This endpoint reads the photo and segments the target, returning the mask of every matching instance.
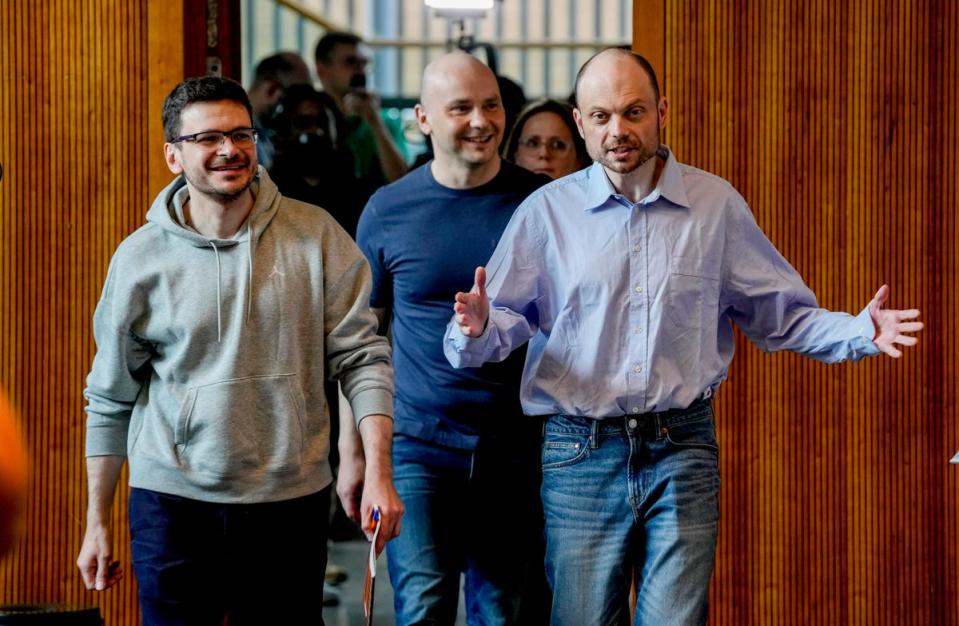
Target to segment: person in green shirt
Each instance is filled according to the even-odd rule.
[[[366,69],[369,63],[369,53],[360,36],[345,32],[329,32],[320,39],[315,49],[316,70],[324,91],[333,97],[347,119],[347,129],[346,144],[353,154],[357,180],[370,194],[382,185],[396,180],[405,174],[407,169],[405,161],[393,138],[386,122],[379,113],[380,105],[379,97],[366,87]]]

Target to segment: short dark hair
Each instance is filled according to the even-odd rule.
[[[519,146],[523,128],[530,118],[537,114],[546,112],[558,115],[569,129],[572,137],[576,155],[581,164],[585,166],[592,161],[587,152],[585,143],[578,131],[570,106],[565,103],[551,99],[535,101],[521,111],[515,122],[504,145],[503,156],[508,161],[515,162],[515,156]]]
[[[212,76],[189,78],[176,85],[164,101],[162,112],[163,125],[166,141],[171,142],[180,135],[182,111],[189,105],[199,102],[230,101],[243,105],[252,119],[252,107],[246,92],[240,84],[230,79]]]
[[[634,59],[637,63],[646,73],[650,81],[654,94],[655,101],[658,104],[660,97],[660,90],[658,81],[654,70],[650,62],[643,56],[631,50],[628,47],[616,46],[605,48],[597,52],[586,61],[581,67],[576,75],[574,91],[572,97],[572,103],[574,107],[579,107],[579,85],[586,69],[595,58],[601,54],[610,50],[616,50]]]
[[[314,56],[316,62],[328,63],[330,61],[333,49],[338,45],[347,45],[356,46],[362,43],[362,39],[355,34],[342,31],[332,31],[324,35],[318,42],[316,46]]]
[[[269,81],[275,81],[285,88],[297,83],[299,79],[297,75],[297,66],[294,61],[298,56],[295,52],[281,51],[260,60],[254,70],[253,84],[257,85]]]

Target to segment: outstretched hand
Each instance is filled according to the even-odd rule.
[[[489,315],[489,302],[486,292],[486,273],[484,267],[477,267],[475,271],[474,285],[469,293],[458,292],[455,297],[454,309],[455,321],[464,335],[471,337],[479,337],[485,330]]]
[[[868,306],[869,312],[875,327],[876,334],[873,340],[879,350],[894,358],[899,358],[902,354],[895,344],[906,346],[915,346],[918,341],[916,337],[902,334],[916,332],[923,328],[923,322],[913,321],[920,316],[919,309],[898,310],[882,309],[882,305],[888,300],[889,290],[888,285],[882,285]]]

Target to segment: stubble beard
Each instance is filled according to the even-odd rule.
[[[622,174],[628,174],[634,172],[656,155],[661,141],[660,133],[658,127],[653,141],[647,143],[638,138],[628,138],[602,146],[602,152],[596,160],[610,170]],[[609,156],[610,151],[623,146],[638,150],[634,161],[628,162],[617,161]]]

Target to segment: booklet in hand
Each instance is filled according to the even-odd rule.
[[[376,562],[377,558],[376,549],[377,540],[380,529],[381,521],[380,509],[375,505],[371,513],[370,526],[373,530],[373,536],[371,542],[367,570],[366,568],[363,598],[364,615],[367,626],[372,626],[375,581],[376,573]]]

